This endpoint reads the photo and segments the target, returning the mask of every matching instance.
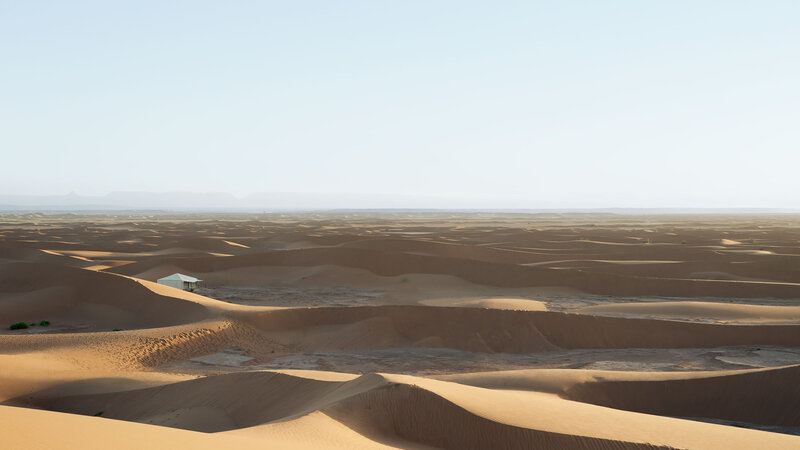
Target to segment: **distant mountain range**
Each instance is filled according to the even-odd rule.
[[[737,214],[800,213],[800,209],[748,208],[597,208],[573,207],[533,200],[530,206],[519,200],[502,200],[434,197],[413,195],[322,193],[255,193],[240,198],[229,193],[213,192],[203,193],[181,192],[113,192],[102,196],[83,196],[73,193],[52,196],[0,195],[0,211],[45,212],[140,211],[193,212],[261,212],[284,211],[359,210],[397,210],[416,211],[431,210],[542,213],[629,214]]]
[[[316,193],[255,193],[240,198],[228,193],[213,192],[203,193],[181,192],[113,192],[102,196],[81,196],[74,193],[58,196],[0,195],[0,210],[37,211],[98,211],[131,210],[206,211],[269,211],[292,210],[371,209],[454,209],[473,208],[476,202],[470,199],[433,198],[424,196],[370,194]]]

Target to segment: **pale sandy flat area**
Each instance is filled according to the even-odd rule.
[[[201,215],[85,215],[7,214],[0,217],[0,447],[40,449],[400,448],[485,449],[509,448],[578,449],[800,449],[800,217],[787,215],[721,216],[659,216],[524,214],[360,213]],[[157,284],[156,279],[178,272],[204,280],[199,289],[189,292]],[[9,326],[20,321],[28,327],[12,331]]]

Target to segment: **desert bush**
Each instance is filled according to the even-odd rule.
[[[11,325],[10,325],[9,329],[13,330],[22,329],[26,329],[29,327],[27,323],[23,322],[19,322]]]
[[[51,323],[47,320],[41,320],[39,324],[41,326],[49,326],[50,324]]]

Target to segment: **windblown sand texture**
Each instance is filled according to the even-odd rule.
[[[523,214],[367,213],[332,214],[198,215],[3,215],[0,219],[0,447],[39,449],[221,449],[305,448],[782,449],[800,448],[800,216],[656,216]],[[189,293],[154,282],[175,271],[205,280],[202,288]],[[28,329],[8,330],[17,321],[29,324]]]

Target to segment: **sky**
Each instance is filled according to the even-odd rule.
[[[457,204],[529,208],[662,207],[737,207],[800,208],[800,1],[780,1],[465,1],[95,1],[0,1],[0,195],[101,195],[116,191],[261,193],[277,192],[373,195],[459,199]]]

